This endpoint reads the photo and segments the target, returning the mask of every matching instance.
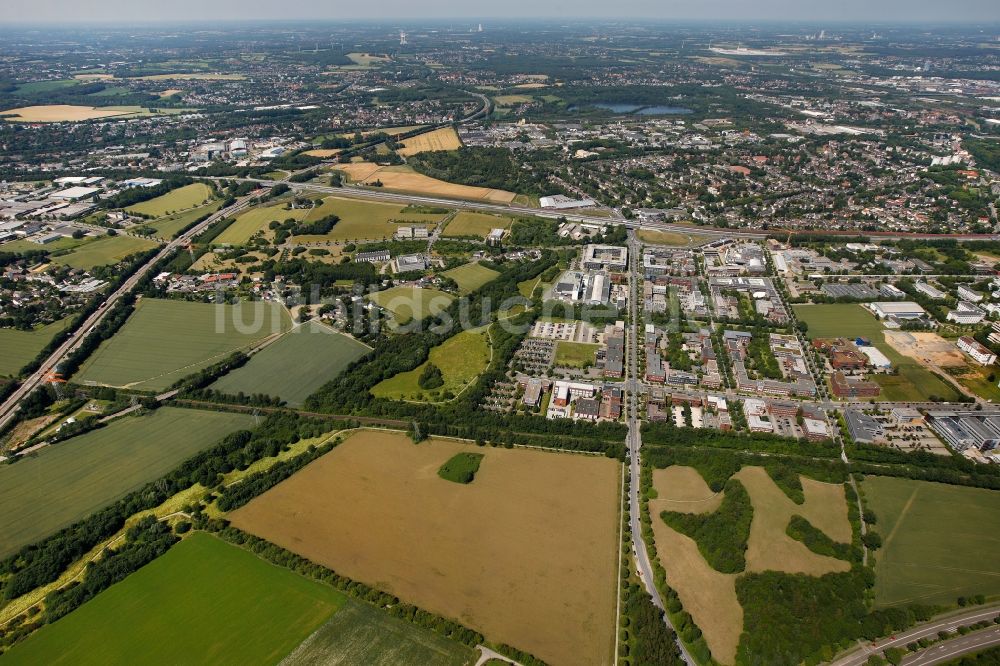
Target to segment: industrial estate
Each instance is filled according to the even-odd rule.
[[[650,23],[475,23],[402,25],[337,23],[39,30],[0,26],[0,644],[0,664],[261,664],[738,666],[996,664],[1000,647],[1000,27],[678,26]]]

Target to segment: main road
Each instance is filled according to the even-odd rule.
[[[967,626],[983,620],[991,621],[1000,615],[1000,607],[995,606],[990,608],[979,607],[957,615],[936,619],[895,635],[886,640],[877,641],[872,644],[862,644],[851,652],[831,662],[831,666],[864,666],[870,655],[890,647],[905,648],[907,644],[925,638],[937,640],[940,631],[954,632],[959,626]],[[987,648],[1000,642],[1000,637],[995,628],[969,633],[964,637],[949,640],[914,655],[903,662],[905,666],[929,666],[965,653]]]
[[[19,402],[37,387],[44,383],[66,356],[77,348],[84,338],[98,326],[112,308],[115,303],[133,290],[142,278],[163,258],[185,244],[212,224],[224,217],[232,215],[249,206],[255,195],[248,195],[236,201],[233,205],[220,210],[167,244],[146,263],[134,272],[119,288],[106,298],[103,304],[94,312],[42,363],[37,371],[25,379],[0,407],[0,429],[6,426],[16,414]]]
[[[629,231],[630,294],[629,299],[629,330],[627,351],[628,361],[628,376],[625,385],[628,426],[629,500],[630,526],[634,559],[642,581],[655,606],[664,611],[664,622],[676,633],[655,583],[652,565],[646,545],[643,539],[639,497],[641,481],[640,451],[641,447],[641,425],[638,418],[638,341],[641,333],[638,320],[638,286],[639,272],[638,268],[639,246],[634,233]],[[678,635],[676,639],[682,658],[691,666],[695,663]]]

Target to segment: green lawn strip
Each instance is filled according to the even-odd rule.
[[[103,428],[89,432],[45,448],[12,464],[0,466],[0,504],[4,509],[0,514],[0,557],[6,557],[23,546],[33,543],[84,517],[145,484],[159,478],[188,458],[212,445],[229,433],[252,426],[253,420],[247,415],[163,407],[146,416],[121,418]]]
[[[204,533],[195,533],[173,547],[170,551],[53,624],[45,626],[3,657],[9,664],[207,664],[276,664],[341,608],[347,600],[338,591],[261,560],[253,554]]]

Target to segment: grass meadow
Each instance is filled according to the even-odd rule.
[[[869,476],[864,479],[862,486],[869,508],[874,511],[878,520],[875,528],[883,539],[883,546],[876,554],[875,602],[880,607],[912,603],[954,605],[958,597],[979,594],[990,596],[1000,594],[1000,562],[983,554],[1000,552],[1000,492],[996,491],[890,477]]]
[[[420,320],[430,315],[439,313],[447,308],[453,299],[451,295],[433,289],[404,286],[397,286],[371,295],[370,299],[377,304],[391,312],[396,322],[404,324],[414,319]]]
[[[513,221],[510,217],[465,211],[460,211],[448,224],[442,235],[446,237],[479,237],[484,238],[494,229],[498,228],[509,229]]]
[[[252,419],[246,415],[162,407],[151,414],[117,420],[104,427],[42,449],[10,465],[0,465],[0,505],[5,509],[0,514],[0,558],[41,539],[103,507],[122,496],[163,475],[196,453],[214,444],[228,433],[252,426]]]
[[[444,275],[454,280],[462,291],[466,293],[472,292],[496,278],[499,274],[498,272],[474,262],[444,272]]]
[[[448,391],[456,395],[481,374],[488,367],[490,356],[490,345],[486,333],[480,329],[461,332],[430,350],[428,362],[410,371],[401,373],[379,383],[372,388],[372,395],[385,398],[417,400],[434,398],[418,385],[419,378],[427,363],[431,363],[440,368],[445,385],[433,390],[441,394]]]
[[[53,262],[78,269],[89,270],[96,267],[114,264],[130,255],[152,249],[157,246],[157,242],[130,236],[119,235],[117,236],[104,236],[80,245],[67,254],[53,257]]]
[[[200,206],[207,203],[213,196],[211,187],[204,183],[195,183],[175,189],[168,193],[150,200],[126,208],[128,212],[146,215],[154,217],[160,217]]]
[[[116,335],[103,343],[74,376],[74,381],[149,390],[162,390],[182,378],[223,359],[234,351],[251,347],[268,336],[288,330],[291,325],[290,317],[282,306],[269,302],[244,302],[238,305],[228,305],[144,298],[139,301],[135,312]]]
[[[307,397],[341,373],[351,363],[371,351],[367,346],[318,322],[309,322],[286,333],[278,340],[251,357],[248,363],[216,381],[210,388],[230,394],[242,392],[247,394],[262,393],[278,397],[292,406],[301,406]]]
[[[46,626],[3,656],[6,664],[71,664],[75,666],[121,664],[205,664],[276,664],[344,605],[346,598],[334,589],[259,559],[253,554],[205,533],[195,532],[166,553],[57,622]]]
[[[597,344],[560,341],[556,345],[556,350],[554,364],[559,367],[582,367],[595,362],[595,354],[599,347]]]

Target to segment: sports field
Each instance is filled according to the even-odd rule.
[[[620,464],[606,458],[519,449],[483,448],[455,441],[431,439],[416,445],[403,433],[362,431],[257,499],[229,515],[234,525],[296,552],[352,578],[374,584],[408,602],[458,620],[494,640],[514,645],[552,664],[605,664],[613,661]],[[441,465],[462,450],[485,454],[475,482],[467,485],[449,482],[436,475]]]
[[[511,218],[504,216],[461,211],[449,222],[442,235],[446,237],[460,237],[471,236],[484,238],[494,229],[498,228],[509,229],[513,221]]]
[[[296,241],[303,243],[330,241],[348,241],[388,239],[393,237],[399,226],[433,226],[446,216],[442,213],[437,214],[415,213],[406,211],[406,207],[398,204],[376,202],[347,198],[327,197],[320,206],[309,212],[305,219],[309,221],[319,220],[332,214],[341,218],[328,234],[321,236],[304,235],[295,237]]]
[[[879,607],[912,603],[952,605],[959,596],[1000,595],[1000,564],[995,557],[983,556],[1000,552],[1000,492],[996,491],[890,477],[869,477],[864,478],[862,486],[869,509],[874,511],[878,520],[875,529],[883,539],[883,546],[876,554],[875,602]]]
[[[228,433],[252,426],[252,418],[245,415],[163,407],[146,416],[121,418],[106,426],[43,449],[12,465],[0,465],[0,504],[5,508],[0,514],[0,557],[5,557],[23,546],[33,543],[103,507],[118,498],[165,474],[196,453],[213,445]]]
[[[743,610],[736,593],[736,580],[740,574],[723,574],[708,564],[695,541],[669,527],[660,517],[660,512],[706,513],[718,510],[722,502],[722,494],[712,492],[702,476],[693,468],[680,466],[653,470],[653,486],[657,492],[649,504],[657,556],[666,573],[667,582],[677,593],[684,607],[701,630],[714,659],[723,664],[734,664],[743,627]],[[778,487],[762,467],[744,467],[735,476],[746,488],[754,509],[746,555],[746,572],[757,572],[771,570],[819,576],[831,572],[849,570],[849,564],[843,560],[817,555],[800,542],[789,538],[785,531],[792,514],[800,515],[835,541],[849,543],[852,537],[843,485],[822,483],[806,477],[801,477],[805,502],[797,505]]]
[[[73,317],[68,317],[62,320],[28,331],[5,328],[0,329],[0,376],[13,376],[37,355],[51,340],[58,333],[71,323]]]
[[[366,604],[348,600],[344,607],[281,662],[281,666],[328,666],[358,664],[369,666],[464,666],[474,664],[478,652],[411,623],[397,619]]]
[[[347,164],[339,164],[334,167],[346,173],[351,181],[363,184],[382,183],[382,189],[457,199],[479,200],[497,203],[511,203],[517,194],[507,191],[450,183],[417,173],[411,167],[404,165],[383,167],[370,162],[358,162]]]
[[[449,126],[437,129],[403,140],[403,147],[397,151],[399,155],[406,157],[424,152],[435,151],[446,151],[457,150],[462,144],[460,139],[453,127]]]
[[[178,380],[223,359],[234,351],[251,347],[268,337],[289,330],[291,323],[287,311],[280,305],[270,302],[243,302],[237,306],[183,301],[143,298],[137,305],[136,311],[113,338],[103,343],[74,377],[75,381],[150,390],[162,390]]]
[[[595,361],[595,355],[600,345],[595,344],[560,341],[556,345],[556,351],[554,364],[559,367],[583,367],[589,363],[592,365]]]
[[[859,304],[807,304],[793,306],[797,318],[808,325],[807,336],[811,339],[818,338],[841,337],[852,339],[860,336],[870,339],[874,345],[888,357],[894,369],[898,368],[898,375],[871,374],[870,379],[882,387],[881,399],[893,401],[926,401],[933,395],[948,401],[956,400],[961,397],[955,388],[925,368],[915,359],[901,354],[886,342],[885,331],[880,322]]]
[[[115,264],[130,255],[157,247],[157,242],[130,236],[119,235],[117,236],[104,236],[92,241],[87,242],[67,254],[53,257],[51,261],[74,268],[87,270],[100,266]]]
[[[453,299],[450,295],[433,289],[404,286],[397,286],[371,295],[370,299],[393,314],[396,321],[400,324],[404,324],[414,319],[420,320],[430,315],[439,313],[448,307]]]
[[[462,291],[468,293],[475,290],[499,276],[499,272],[483,266],[478,263],[474,262],[449,270],[442,274],[454,280]]]
[[[238,245],[248,242],[252,236],[261,231],[267,234],[269,225],[271,221],[283,222],[288,219],[303,220],[309,211],[305,209],[285,210],[285,203],[251,209],[236,217],[235,221],[218,236],[213,242],[217,245]]]
[[[293,329],[250,359],[246,365],[233,371],[216,381],[209,388],[230,394],[242,393],[249,394],[260,393],[279,397],[292,406],[301,406],[307,397],[339,374],[352,362],[368,353],[369,347],[318,322],[310,322]]]
[[[127,211],[134,213],[158,217],[196,207],[206,203],[212,196],[212,190],[206,183],[194,183],[176,189],[159,197],[128,207]]]
[[[346,598],[332,588],[266,562],[256,556],[205,533],[194,533],[157,559],[55,623],[44,627],[3,657],[9,664],[67,664],[80,665],[137,664],[276,664],[344,605]]]
[[[486,332],[481,331],[463,331],[430,350],[428,363],[432,363],[440,369],[444,380],[444,385],[434,390],[442,393],[449,391],[456,395],[483,372],[488,365],[490,357],[490,347]],[[371,392],[374,396],[394,399],[424,399],[425,390],[419,386],[418,382],[426,363],[411,371],[401,373],[381,382],[372,388]]]

